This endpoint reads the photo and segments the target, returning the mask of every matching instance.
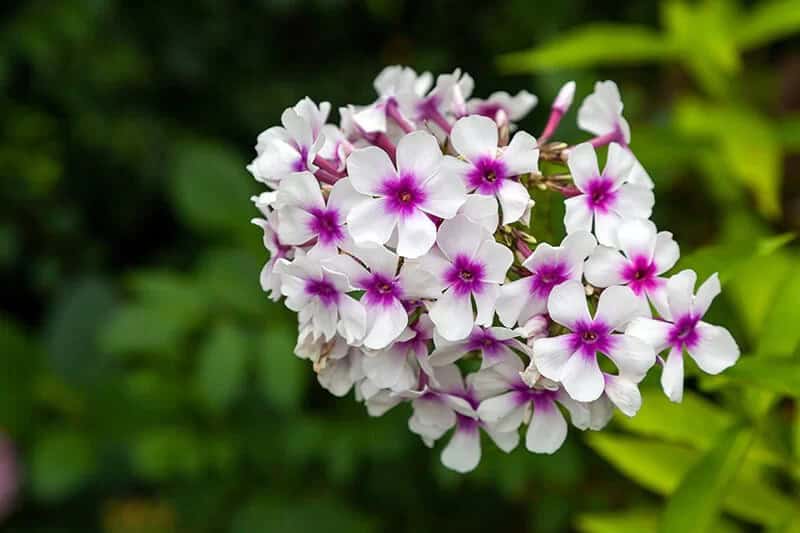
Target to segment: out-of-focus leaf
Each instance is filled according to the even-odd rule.
[[[757,47],[778,39],[792,35],[800,30],[800,11],[796,0],[771,0],[757,4],[747,16],[741,17],[741,23],[734,27],[737,44],[743,49]]]
[[[264,260],[237,249],[215,249],[206,254],[202,259],[198,269],[198,285],[193,289],[204,292],[220,311],[224,308],[233,310],[237,312],[257,317],[263,316],[267,311],[269,302],[259,283],[259,274]]]
[[[746,427],[737,426],[721,434],[712,448],[685,474],[676,490],[672,494],[659,525],[659,533],[687,533],[696,532],[701,533],[709,530],[716,520],[726,491],[738,471],[753,437],[752,429]]]
[[[331,497],[305,501],[286,501],[281,498],[264,495],[253,498],[236,514],[232,528],[232,533],[267,533],[278,531],[285,533],[303,533],[311,531],[322,533],[369,533],[377,530],[373,522],[368,518],[346,507],[344,503]]]
[[[634,509],[623,512],[599,513],[591,513],[579,515],[576,525],[577,529],[583,533],[648,533],[656,531],[658,520],[658,510],[653,508]]]
[[[588,435],[588,444],[625,475],[646,488],[661,494],[671,494],[695,462],[701,457],[702,453],[682,446],[663,442],[598,432]],[[736,516],[748,521],[765,524],[772,524],[788,514],[795,504],[778,490],[767,483],[755,468],[749,466],[740,471],[723,499],[725,509]]]
[[[100,280],[91,278],[82,281],[65,290],[56,301],[47,320],[44,337],[49,360],[55,369],[62,377],[75,384],[84,384],[101,377],[106,362],[97,346],[97,337],[116,304],[112,289],[108,284]]]
[[[209,142],[189,142],[180,147],[175,160],[172,174],[173,180],[173,201],[183,221],[199,231],[235,231],[242,232],[248,229],[248,217],[243,215],[253,210],[249,200],[252,190],[243,168],[242,159],[221,144]]]
[[[759,356],[742,357],[736,364],[725,372],[724,377],[769,390],[778,394],[800,398],[800,360],[794,357],[778,356]]]
[[[258,352],[256,357],[258,362],[258,379],[263,396],[275,407],[282,410],[291,410],[297,408],[303,396],[311,371],[309,362],[300,359],[293,354],[296,337],[296,331],[286,320],[275,320],[267,324],[258,346]]]
[[[774,294],[767,309],[757,348],[760,353],[791,355],[800,345],[800,327],[787,327],[788,324],[800,325],[800,276],[798,272],[800,268],[800,260],[794,257],[794,263],[787,276],[783,278]]]
[[[36,442],[32,452],[30,474],[31,487],[35,496],[42,500],[49,501],[62,499],[70,495],[85,483],[94,470],[93,450],[87,436],[71,430],[58,430],[44,435]]]
[[[40,350],[15,323],[0,314],[0,426],[9,431],[14,438],[30,430],[34,405],[34,397],[32,393],[33,384],[36,373],[40,366]]]
[[[605,64],[640,63],[672,57],[675,51],[661,34],[647,27],[615,24],[595,24],[575,29],[529,51],[519,52],[503,55],[498,60],[501,69],[507,72],[521,72],[582,67]]]
[[[247,339],[238,329],[229,324],[222,323],[213,329],[205,340],[198,354],[198,365],[194,377],[194,384],[204,404],[215,413],[227,409],[241,392],[245,381],[248,352]]]
[[[762,213],[773,218],[780,214],[780,192],[782,173],[782,154],[779,141],[774,129],[770,122],[759,114],[743,106],[727,107],[691,100],[683,100],[676,108],[676,125],[685,135],[711,141],[718,151],[720,165],[725,165],[736,179],[751,190]]]
[[[189,476],[196,476],[206,467],[206,458],[201,439],[188,429],[176,426],[167,426],[147,430],[134,440],[132,450],[132,463],[136,471],[145,479],[158,480]]]
[[[791,152],[796,152],[800,151],[800,116],[795,114],[781,120],[777,121],[777,134],[781,144],[785,149]]]

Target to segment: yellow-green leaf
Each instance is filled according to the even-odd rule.
[[[797,0],[774,0],[760,3],[749,13],[741,19],[741,24],[737,25],[735,29],[736,41],[740,48],[744,49],[757,47],[778,39],[792,35],[800,31],[800,7]]]

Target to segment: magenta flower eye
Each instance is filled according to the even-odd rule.
[[[555,453],[567,437],[568,422],[580,429],[603,427],[615,409],[634,417],[641,406],[640,383],[655,367],[666,395],[675,402],[682,398],[684,357],[691,357],[702,371],[716,375],[737,362],[740,348],[727,330],[703,320],[721,285],[714,274],[695,291],[696,274],[688,270],[669,275],[681,253],[670,231],[659,231],[650,220],[655,202],[652,181],[629,147],[630,134],[617,85],[599,81],[577,110],[578,127],[594,136],[581,143],[550,142],[570,109],[576,90],[574,81],[563,85],[537,138],[516,126],[538,101],[530,92],[496,92],[486,99],[472,97],[474,79],[459,70],[436,77],[396,65],[383,70],[374,82],[378,97],[367,105],[341,106],[339,125],[329,121],[330,105],[305,98],[281,114],[281,125],[267,129],[257,138],[256,157],[247,168],[268,190],[254,198],[269,259],[260,274],[260,283],[271,299],[283,301],[298,317],[297,355],[309,361],[321,386],[338,397],[351,393],[376,417],[401,403],[411,403],[412,414],[407,426],[428,445],[446,437],[440,460],[458,473],[472,470],[480,461],[482,432],[505,452],[518,446],[523,435],[525,448],[534,453]],[[540,228],[551,219],[532,199],[534,191],[564,204],[563,239],[544,243]],[[599,168],[597,151],[608,147],[604,167]]]

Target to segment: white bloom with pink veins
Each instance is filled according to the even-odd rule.
[[[618,228],[624,219],[649,219],[654,203],[653,191],[645,187],[629,183],[629,177],[635,160],[628,150],[616,143],[610,143],[605,168],[600,173],[594,148],[588,143],[583,143],[571,150],[568,157],[568,165],[574,182],[580,194],[567,199],[565,203],[566,209],[564,221],[568,233],[579,231],[591,231],[593,225],[595,234],[600,244],[615,246]]]
[[[486,229],[460,215],[441,224],[436,239],[438,247],[420,260],[422,268],[433,274],[444,292],[430,307],[430,316],[442,337],[450,342],[467,338],[475,324],[487,326],[491,325],[500,284],[504,281],[505,276],[513,261],[513,254],[508,248],[500,245]],[[473,312],[473,300],[477,313]]]
[[[595,83],[594,92],[585,98],[578,111],[578,127],[598,136],[613,136],[612,140],[627,145],[630,141],[630,127],[627,121],[622,115],[623,105],[618,87],[613,81],[604,81]]]
[[[601,245],[596,248],[585,264],[585,279],[594,286],[603,288],[615,285],[626,285],[631,288],[638,298],[644,315],[651,315],[648,299],[661,314],[666,312],[666,289],[667,279],[660,276],[673,267],[680,255],[678,244],[674,241],[671,233],[666,231],[658,232],[654,224],[647,220],[627,220],[620,225],[617,237],[618,245],[621,250]]]
[[[371,247],[360,247],[348,241],[341,246],[350,255],[339,255],[326,260],[325,264],[329,269],[346,275],[351,285],[364,293],[360,301],[365,308],[367,314],[366,335],[363,341],[366,348],[375,350],[384,348],[397,339],[408,325],[408,315],[405,303],[425,298],[434,298],[440,293],[440,287],[432,274],[420,269],[418,264],[407,262],[400,266],[399,258],[396,254],[381,246]]]
[[[720,292],[720,284],[717,275],[713,275],[694,292],[697,279],[696,273],[690,270],[684,270],[669,279],[666,290],[668,307],[662,321],[646,318],[636,318],[628,327],[627,334],[644,340],[652,346],[657,354],[670,349],[662,374],[661,383],[666,395],[673,401],[678,402],[682,400],[684,371],[683,356],[684,349],[703,372],[716,375],[736,363],[740,355],[739,347],[727,329],[701,321],[713,300]]]
[[[514,281],[506,283],[501,287],[497,303],[497,313],[502,323],[507,327],[511,327],[518,323],[522,325],[534,317],[545,313],[547,309],[547,300],[553,288],[568,280],[581,280],[584,262],[596,247],[596,240],[589,232],[578,231],[567,236],[562,242],[560,246],[554,247],[546,243],[539,244],[533,252],[521,265],[531,274]]]
[[[321,130],[330,110],[330,103],[322,102],[318,108],[310,99],[306,98],[293,107],[285,110],[281,117],[282,127],[278,126],[267,129],[258,136],[256,148],[257,156],[247,168],[256,179],[263,182],[272,188],[276,188],[281,180],[288,175],[295,172],[306,171],[314,172],[318,169],[313,163],[315,157],[326,141],[321,134]]]
[[[485,116],[489,118],[494,119],[499,111],[503,111],[507,116],[510,121],[515,122],[519,121],[535,107],[538,101],[536,96],[524,90],[522,90],[512,97],[508,92],[502,91],[494,92],[486,99],[473,98],[468,101],[467,108],[470,114],[476,114]]]
[[[574,425],[580,429],[585,429],[589,426],[590,414],[588,406],[574,400],[556,383],[540,377],[530,384],[524,378],[523,365],[519,358],[515,356],[487,370],[478,372],[473,382],[488,394],[476,411],[482,421],[492,424],[499,431],[516,431],[524,423],[528,424],[526,435],[526,447],[530,452],[552,454],[560,448],[567,436],[567,424],[556,403],[560,404],[567,409]]]
[[[609,287],[601,293],[594,318],[590,315],[584,289],[580,281],[568,281],[553,289],[548,300],[548,311],[552,320],[568,329],[569,333],[553,337],[537,339],[534,343],[533,350],[536,367],[542,375],[549,379],[562,383],[569,395],[577,401],[590,402],[598,399],[607,388],[607,380],[599,366],[598,353],[605,355],[616,365],[621,376],[638,383],[655,362],[655,355],[651,346],[637,337],[614,332],[622,331],[638,312],[637,299],[630,288],[622,286]]]
[[[295,258],[292,262],[283,259],[279,260],[276,267],[282,275],[281,293],[286,297],[286,306],[300,315],[301,322],[310,321],[313,337],[322,336],[329,341],[338,331],[349,344],[354,344],[364,337],[366,326],[366,315],[363,305],[346,293],[353,290],[345,275],[326,269],[317,258],[304,255]]]
[[[520,333],[511,329],[500,327],[475,327],[468,337],[462,341],[452,342],[446,340],[434,334],[435,349],[430,356],[430,364],[435,367],[447,365],[455,362],[471,352],[478,352],[481,358],[481,369],[487,368],[512,358],[516,358],[513,350],[528,354],[530,349],[518,339]]]
[[[433,326],[428,316],[423,314],[412,324],[406,327],[391,345],[381,350],[367,352],[362,364],[365,375],[375,386],[381,389],[389,389],[395,392],[402,392],[411,390],[416,388],[420,378],[419,373],[420,369],[430,377],[434,372],[428,360],[428,346],[433,336]]]
[[[251,199],[263,214],[265,218],[254,218],[250,221],[263,229],[263,243],[270,256],[260,273],[260,283],[262,288],[271,300],[276,301],[280,300],[281,275],[274,270],[278,259],[287,259],[291,260],[294,256],[294,248],[282,242],[278,236],[278,217],[272,206],[275,201],[276,192],[267,192]]]
[[[482,195],[496,197],[502,210],[502,223],[507,224],[520,220],[523,216],[531,201],[530,195],[525,187],[516,179],[519,175],[538,171],[539,152],[535,138],[526,132],[517,132],[507,147],[499,149],[498,145],[499,137],[497,125],[494,121],[484,116],[472,115],[458,120],[452,130],[450,141],[455,150],[464,160],[447,155],[442,172],[461,178],[469,191]]]
[[[362,197],[353,187],[348,179],[340,179],[332,188],[326,201],[322,193],[318,180],[309,172],[302,172],[289,175],[280,183],[276,203],[280,222],[279,237],[284,244],[294,245],[315,244],[315,250],[333,254],[346,237],[345,224],[347,216],[355,204],[361,201]]]
[[[464,202],[466,197],[463,184],[456,178],[439,172],[443,155],[436,140],[430,133],[419,131],[404,136],[397,145],[397,167],[392,163],[387,153],[376,147],[368,147],[356,150],[347,159],[348,174],[355,189],[367,198],[354,207],[347,218],[350,234],[357,243],[386,244],[396,229],[398,237],[397,252],[401,257],[416,258],[428,252],[436,239],[436,226],[430,216],[446,219],[452,218]]]

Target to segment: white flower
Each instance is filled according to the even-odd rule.
[[[627,330],[627,334],[645,340],[659,353],[670,348],[661,379],[661,384],[667,396],[673,401],[677,402],[681,401],[683,392],[683,354],[684,350],[692,357],[702,371],[711,374],[717,374],[730,367],[738,360],[740,353],[738,346],[727,329],[706,323],[702,319],[713,300],[720,293],[720,284],[717,275],[713,275],[694,292],[697,279],[696,273],[690,270],[684,270],[669,279],[666,290],[668,306],[662,320],[638,318],[631,323]]]
[[[621,330],[636,316],[638,308],[636,298],[631,289],[623,286],[609,287],[601,293],[594,318],[589,313],[585,293],[580,281],[568,281],[553,289],[548,300],[548,311],[552,320],[568,329],[570,333],[554,337],[538,339],[533,343],[534,363],[543,376],[563,384],[568,394],[577,401],[590,402],[599,398],[606,388],[606,381],[597,361],[598,352],[610,358],[619,370],[620,375],[637,382],[641,380],[655,361],[655,355],[651,346],[640,339],[630,335],[614,333]]]
[[[247,168],[255,178],[273,188],[285,177],[292,173],[302,171],[316,171],[317,167],[313,163],[317,153],[324,144],[324,137],[319,134],[328,114],[331,105],[324,101],[319,108],[307,97],[294,107],[286,109],[281,116],[282,127],[273,127],[266,130],[258,136],[256,150],[258,155]]]
[[[454,177],[439,173],[442,153],[433,135],[421,131],[408,134],[397,144],[397,169],[385,152],[376,147],[368,147],[354,151],[347,159],[348,174],[355,189],[368,197],[352,209],[347,219],[350,233],[357,243],[385,244],[397,227],[398,236],[397,254],[410,258],[420,257],[430,249],[436,238],[436,227],[429,214],[444,219],[453,217],[466,199],[463,184]]]
[[[352,289],[344,275],[325,269],[320,261],[313,257],[303,255],[295,258],[292,262],[282,259],[278,262],[278,269],[282,276],[281,292],[286,298],[286,307],[299,313],[301,321],[310,321],[314,337],[322,335],[326,340],[330,340],[337,331],[351,344],[364,337],[366,322],[365,310],[361,304],[346,293]]]
[[[499,225],[498,205],[495,198],[478,194],[468,194],[465,202],[459,209],[457,214],[464,215],[467,219],[484,227],[489,233],[494,234]]]
[[[433,376],[433,370],[428,361],[428,345],[433,336],[433,326],[427,315],[421,315],[417,321],[405,328],[392,344],[388,347],[377,351],[368,351],[363,361],[363,367],[366,377],[377,387],[383,389],[390,389],[396,392],[408,391],[417,388],[420,368],[429,376]]]
[[[512,97],[508,92],[500,91],[492,93],[487,100],[475,98],[469,100],[467,104],[467,109],[470,114],[476,114],[485,116],[489,118],[494,119],[499,111],[503,111],[507,115],[509,120],[515,122],[519,121],[535,107],[537,102],[537,97],[529,92],[522,90]]]
[[[499,289],[513,260],[512,252],[507,248],[495,242],[491,234],[482,227],[460,215],[441,224],[436,239],[439,248],[421,259],[422,267],[435,275],[444,292],[430,307],[430,315],[438,331],[444,339],[451,341],[461,340],[468,336],[475,325],[490,325],[494,315],[495,303]],[[473,314],[473,299],[478,312]]]
[[[576,83],[573,81],[569,81],[561,87],[553,104],[552,108],[559,111],[563,115],[571,106],[573,101],[576,88]]]
[[[348,214],[356,203],[360,202],[362,198],[353,187],[348,179],[341,179],[333,186],[326,202],[321,191],[319,182],[309,171],[292,174],[283,179],[279,186],[276,204],[280,221],[279,234],[282,242],[292,245],[302,245],[315,241],[317,250],[334,251],[346,236],[344,225]]]
[[[583,143],[571,150],[568,159],[568,165],[574,182],[580,194],[566,200],[566,211],[564,221],[568,233],[579,231],[591,231],[593,223],[596,236],[600,244],[614,246],[619,225],[625,219],[646,219],[650,217],[654,201],[653,192],[645,187],[629,183],[628,180],[635,160],[629,152],[616,143],[610,143],[605,169],[600,173],[595,152],[590,144]]]
[[[481,420],[492,425],[499,431],[517,431],[521,424],[528,422],[525,443],[530,452],[552,454],[560,448],[567,436],[567,424],[556,403],[563,405],[569,411],[574,425],[582,429],[588,428],[590,415],[588,406],[575,401],[566,394],[556,383],[540,378],[533,384],[526,383],[522,378],[523,366],[518,357],[515,356],[489,369],[478,372],[473,383],[488,392],[487,397],[481,401],[477,411]]]
[[[585,98],[578,111],[578,127],[598,136],[611,136],[613,141],[627,145],[630,141],[630,128],[628,123],[622,115],[623,105],[617,85],[612,81],[595,82],[594,92]]]
[[[461,69],[456,69],[453,73],[437,76],[436,86],[426,95],[422,96],[415,90],[406,90],[398,92],[396,96],[399,108],[403,115],[410,118],[420,124],[427,123],[436,124],[443,133],[450,133],[451,125],[447,119],[447,115],[461,116],[466,113],[466,100],[471,94],[475,84],[467,72],[462,74]]]
[[[518,323],[524,324],[534,317],[546,312],[547,300],[553,288],[568,280],[581,280],[584,262],[597,245],[594,237],[586,231],[578,231],[567,236],[557,248],[545,243],[539,244],[531,255],[521,265],[531,274],[501,286],[497,304],[497,313],[502,323],[507,327],[511,327]]]
[[[622,223],[618,229],[617,242],[622,251],[602,245],[596,248],[585,264],[585,275],[588,282],[597,287],[608,287],[614,285],[628,285],[639,299],[643,315],[651,315],[648,298],[660,313],[664,313],[666,306],[666,286],[667,280],[659,275],[673,267],[679,257],[679,248],[668,231],[657,232],[655,225],[651,221],[631,219]]]
[[[481,359],[481,369],[488,368],[515,356],[513,350],[528,353],[528,347],[517,339],[520,333],[506,328],[498,327],[475,327],[466,339],[461,341],[451,342],[435,334],[434,338],[436,349],[430,354],[430,364],[435,367],[447,365],[455,362],[470,352],[479,352]]]
[[[271,207],[274,202],[274,193],[263,193],[258,197],[254,197],[253,200],[266,218],[254,218],[250,221],[263,229],[263,243],[270,255],[269,259],[260,272],[260,283],[262,288],[271,300],[278,301],[280,297],[281,277],[279,273],[275,271],[275,265],[279,259],[293,259],[294,253],[292,247],[282,242],[278,236],[278,217]]]
[[[454,148],[466,161],[447,155],[443,170],[449,175],[458,176],[466,185],[469,191],[474,191],[479,194],[496,197],[502,209],[503,225],[518,221],[523,215],[531,200],[530,195],[525,187],[514,178],[522,174],[537,171],[539,152],[535,138],[524,132],[517,132],[508,146],[501,150],[498,149],[498,132],[496,122],[486,117],[475,114],[458,120],[453,128],[450,139]]]
[[[416,71],[409,67],[397,65],[385,67],[375,79],[373,85],[380,98],[392,98],[404,93],[412,93],[422,97],[430,88],[433,81],[433,77],[431,73],[427,72],[417,75]]]

